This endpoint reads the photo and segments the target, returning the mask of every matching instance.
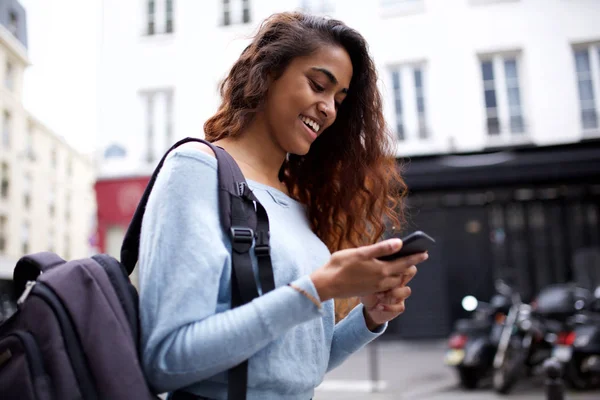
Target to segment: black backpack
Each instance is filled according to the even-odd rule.
[[[37,400],[66,399],[90,400],[103,399],[120,400],[157,399],[156,393],[145,380],[139,356],[138,292],[128,279],[138,260],[142,219],[150,193],[160,170],[169,152],[184,143],[195,141],[209,145],[215,153],[218,165],[220,219],[224,229],[231,233],[232,249],[232,308],[253,300],[258,294],[249,252],[253,244],[259,267],[259,277],[264,294],[275,288],[269,250],[269,222],[264,208],[252,193],[234,159],[222,149],[200,139],[186,138],[173,145],[160,161],[149,182],[126,233],[121,250],[121,262],[108,255],[102,254],[79,260],[65,261],[54,253],[46,252],[24,256],[16,264],[13,278],[14,292],[20,296],[17,302],[18,310],[0,325],[0,391],[2,400]],[[229,371],[229,400],[246,399],[247,377],[247,360]]]

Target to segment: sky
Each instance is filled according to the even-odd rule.
[[[27,12],[28,44],[28,52],[31,64],[26,70],[24,78],[23,101],[25,108],[55,133],[63,138],[76,149],[86,153],[94,150],[96,146],[97,122],[97,99],[96,94],[97,52],[99,33],[99,5],[101,0],[19,0]]]

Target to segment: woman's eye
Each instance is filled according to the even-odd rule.
[[[317,92],[322,92],[326,89],[325,88],[314,81],[311,81],[314,88]]]

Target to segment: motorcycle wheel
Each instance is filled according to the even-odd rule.
[[[570,362],[566,364],[565,369],[565,379],[568,385],[573,389],[582,391],[590,389],[593,385],[592,383],[593,377],[588,373],[583,373],[580,368],[581,362],[580,358],[575,356]]]
[[[478,385],[481,378],[480,369],[473,367],[458,367],[460,382],[463,387],[467,389],[475,389]]]
[[[517,381],[518,369],[520,346],[518,340],[511,340],[506,351],[502,364],[499,369],[494,369],[492,380],[493,387],[496,392],[500,394],[508,394]]]

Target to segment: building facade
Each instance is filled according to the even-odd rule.
[[[0,1],[0,214],[0,285],[0,297],[7,293],[15,262],[24,254],[43,251],[52,251],[67,259],[89,256],[91,250],[90,239],[95,228],[94,165],[91,159],[78,153],[34,116],[24,109],[22,101],[22,88],[24,71],[30,63],[27,56],[26,25],[25,12],[17,1]]]
[[[100,62],[101,146],[110,157],[104,164],[127,163],[147,176],[169,143],[186,136],[202,136],[202,125],[219,105],[218,86],[263,19],[275,12],[300,9],[341,19],[365,35],[378,69],[386,119],[397,140],[397,154],[411,189],[409,229],[423,228],[438,239],[437,252],[422,269],[405,316],[389,330],[405,338],[447,334],[453,320],[461,316],[460,299],[467,294],[490,297],[494,277],[510,277],[532,294],[544,284],[574,279],[573,261],[580,249],[598,246],[598,193],[600,145],[600,2],[593,0],[381,0],[372,2],[353,0],[229,0],[202,2],[187,0],[140,0],[124,3],[117,0],[104,0]],[[535,256],[568,241],[549,261]],[[541,233],[538,241],[527,241],[536,228]],[[563,160],[570,167],[560,168],[553,160]],[[569,236],[584,228],[585,236]]]
[[[116,143],[126,148],[129,156],[139,162],[154,161],[175,138],[191,135],[202,135],[202,125],[219,104],[218,85],[263,18],[282,10],[306,9],[340,18],[366,36],[379,71],[387,121],[399,139],[398,156],[478,151],[490,147],[526,144],[546,145],[572,142],[599,136],[600,88],[599,26],[600,7],[595,0],[566,1],[562,0],[382,0],[378,1],[234,0],[199,2],[180,0],[135,0],[125,5],[116,0],[104,0],[103,5],[103,26],[100,58],[101,148]]]

